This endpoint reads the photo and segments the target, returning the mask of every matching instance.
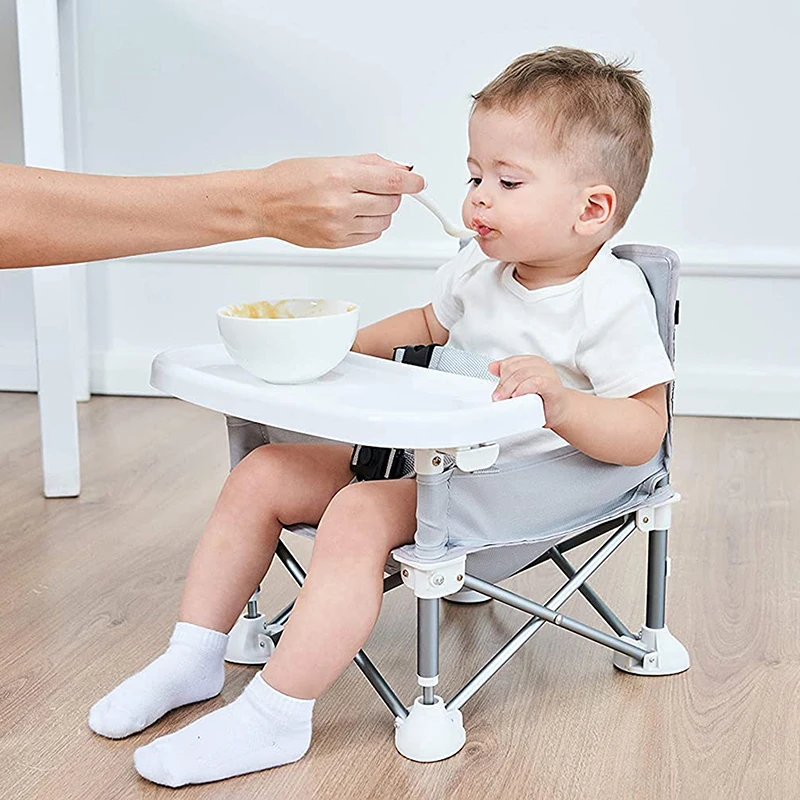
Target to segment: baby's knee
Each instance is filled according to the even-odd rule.
[[[273,484],[279,477],[286,462],[287,454],[285,446],[274,444],[259,446],[252,451],[236,465],[229,476],[227,484],[231,488],[239,487],[248,490]]]
[[[353,483],[341,489],[332,499],[325,513],[329,521],[337,520],[342,522],[357,523],[364,523],[370,521],[374,521],[384,515],[386,511],[384,504],[380,503],[374,493],[365,490],[367,484],[361,483]]]
[[[372,551],[384,555],[402,540],[413,537],[415,515],[413,505],[398,504],[394,498],[366,483],[358,483],[349,485],[337,493],[326,510],[319,527],[317,537],[331,543],[338,550]]]

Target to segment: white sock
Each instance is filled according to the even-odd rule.
[[[177,622],[168,649],[141,671],[126,680],[92,707],[89,716],[89,726],[94,732],[109,738],[122,738],[142,730],[171,710],[180,706],[214,697],[221,691],[224,681],[224,657],[228,638],[226,634],[184,622]]]
[[[234,702],[199,719],[177,732],[157,739],[146,746],[137,749],[134,754],[135,767],[141,776],[156,783],[171,787],[210,782],[286,764],[296,761],[307,752],[311,738],[311,722],[314,700],[297,699],[280,693],[265,682],[259,672]]]

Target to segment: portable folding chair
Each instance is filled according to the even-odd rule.
[[[648,478],[622,498],[604,497],[594,518],[580,518],[538,540],[503,544],[502,537],[485,547],[452,546],[441,517],[443,485],[454,470],[486,470],[497,456],[495,444],[463,449],[415,450],[415,469],[418,486],[418,526],[415,543],[394,551],[385,571],[384,593],[405,583],[417,597],[417,673],[421,694],[408,709],[362,650],[354,660],[395,718],[395,745],[401,754],[416,761],[437,761],[451,756],[463,746],[466,738],[460,708],[548,622],[614,650],[613,665],[635,675],[668,675],[688,669],[689,655],[665,624],[666,577],[669,573],[667,542],[672,506],[680,497],[669,487],[673,385],[668,386],[669,425],[660,453],[648,466]],[[493,599],[528,613],[531,617],[455,695],[446,702],[434,692],[439,680],[439,610],[442,597],[464,603]],[[592,574],[635,532],[648,534],[646,617],[644,625],[635,633],[628,629],[587,583]],[[659,331],[671,362],[674,358],[674,329],[677,322],[678,256],[666,248],[642,245],[624,245],[614,248],[614,255],[636,263],[644,274],[656,302]],[[258,590],[232,631],[226,658],[237,663],[265,663],[294,605],[290,604],[269,620],[258,612]],[[559,590],[540,604],[496,584],[538,565],[550,560],[568,579]],[[228,426],[232,466],[257,447],[269,442],[306,439],[269,426],[229,415]],[[560,612],[561,606],[577,592],[583,595],[612,631],[598,630]],[[300,586],[305,575],[302,567],[281,540],[275,553]],[[571,564],[567,552],[604,535],[602,543],[581,566]],[[154,366],[154,384],[168,391],[172,388]],[[288,529],[312,537],[315,529],[300,525]],[[438,368],[449,369],[446,354]]]

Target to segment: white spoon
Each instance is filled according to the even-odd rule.
[[[452,237],[460,239],[469,239],[477,236],[476,231],[470,229],[459,227],[451,222],[427,193],[425,187],[423,190],[415,194],[410,195],[432,213],[440,222],[445,232]]]

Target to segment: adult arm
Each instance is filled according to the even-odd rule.
[[[374,155],[283,160],[263,169],[168,177],[128,177],[87,175],[0,164],[0,268],[41,266],[99,260],[271,236],[305,247],[339,248],[375,241],[388,226],[403,194],[421,191],[424,179],[403,166]]]

